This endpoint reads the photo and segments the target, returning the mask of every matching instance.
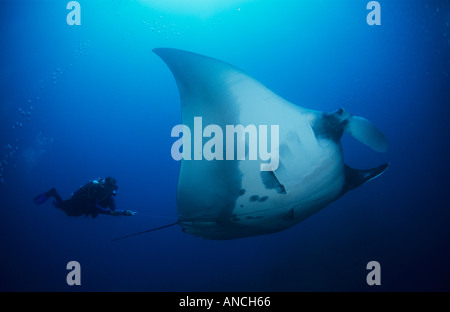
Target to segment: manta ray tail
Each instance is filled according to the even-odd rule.
[[[342,192],[345,193],[360,186],[365,183],[381,175],[389,166],[389,164],[384,164],[376,168],[361,170],[356,169],[352,168],[345,164],[345,169],[346,183]]]
[[[111,240],[114,241],[125,239],[130,237],[139,235],[155,231],[170,227],[176,225],[180,223],[178,222],[174,222],[176,223],[173,223],[159,227],[135,233],[127,235],[113,239]]]

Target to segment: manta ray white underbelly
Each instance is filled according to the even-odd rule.
[[[377,151],[386,151],[388,146],[385,136],[366,119],[351,115],[342,109],[332,113],[325,113],[300,107],[286,101],[234,66],[212,58],[189,52],[175,49],[162,48],[153,50],[166,63],[174,75],[181,96],[182,124],[193,128],[194,117],[202,117],[204,124],[214,124],[223,127],[227,125],[279,125],[279,164],[275,171],[260,171],[261,160],[181,160],[177,194],[178,222],[186,233],[211,239],[230,239],[276,232],[291,227],[325,207],[348,191],[378,176],[387,168],[387,164],[368,170],[355,170],[344,164],[340,141],[343,131],[347,131],[359,140]]]

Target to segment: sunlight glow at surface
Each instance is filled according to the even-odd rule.
[[[164,11],[173,13],[190,15],[207,16],[213,15],[222,11],[234,8],[239,11],[239,5],[245,3],[249,2],[254,0],[139,0],[144,4],[156,9]]]

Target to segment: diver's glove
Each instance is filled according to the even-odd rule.
[[[118,216],[124,214],[124,212],[115,210],[111,210],[110,213],[110,214],[114,216]]]
[[[132,216],[138,212],[134,212],[130,210],[125,210],[123,213],[124,216]]]

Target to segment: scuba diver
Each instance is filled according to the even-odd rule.
[[[98,216],[98,214],[106,214],[116,216],[122,215],[125,216],[131,216],[137,213],[130,210],[121,210],[116,208],[114,200],[114,197],[118,188],[115,179],[110,177],[103,179],[92,180],[74,193],[69,200],[63,200],[57,192],[55,188],[53,188],[48,191],[37,196],[32,200],[39,205],[45,203],[52,196],[55,200],[53,203],[54,206],[64,211],[69,216],[86,216],[90,215],[94,218]]]

